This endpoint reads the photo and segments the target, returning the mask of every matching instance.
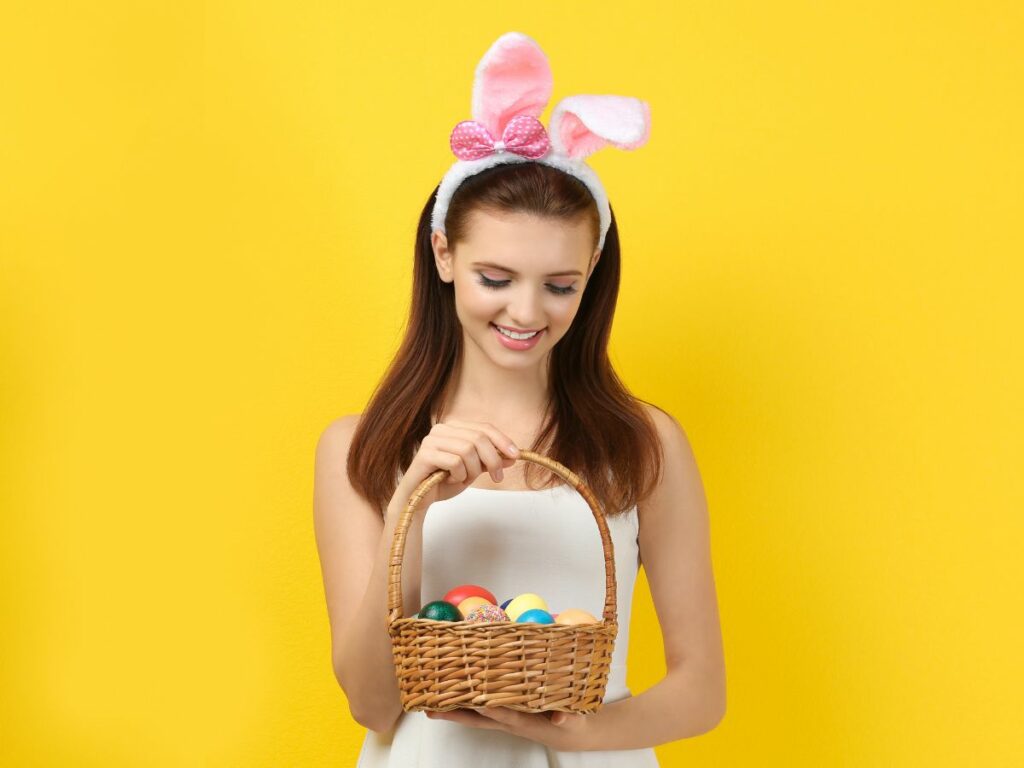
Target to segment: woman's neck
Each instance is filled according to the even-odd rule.
[[[547,375],[550,355],[546,356],[541,364],[531,368],[513,369],[496,366],[477,349],[464,349],[464,357],[452,372],[448,385],[432,417],[432,422],[450,420],[492,423],[514,440],[523,438],[516,435],[527,435],[532,439],[538,433],[550,401]]]

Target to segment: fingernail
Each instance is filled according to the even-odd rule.
[[[519,454],[519,450],[516,446],[512,445],[510,445],[508,449],[509,454],[514,456]]]

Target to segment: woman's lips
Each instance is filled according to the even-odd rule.
[[[498,327],[502,328],[506,330],[521,334],[532,333],[544,329],[521,329],[513,327],[499,325]]]
[[[507,348],[518,351],[523,351],[533,348],[537,344],[543,333],[547,329],[542,329],[529,339],[514,339],[502,333],[495,324],[491,323],[491,326],[500,343]]]

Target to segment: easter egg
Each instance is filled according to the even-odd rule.
[[[506,610],[508,606],[512,601],[512,598],[509,598],[509,599],[503,602],[500,607],[504,610]]]
[[[418,613],[419,618],[437,621],[462,621],[463,617],[456,606],[446,601],[433,601],[423,606]]]
[[[491,592],[481,586],[470,584],[463,584],[452,589],[444,596],[443,600],[457,606],[467,598],[473,596],[482,597],[492,604],[496,604],[497,600]]]
[[[509,621],[508,617],[504,610],[497,606],[489,603],[484,603],[471,611],[466,617],[466,621],[474,623],[489,623]]]
[[[523,611],[515,621],[519,623],[528,623],[551,624],[555,622],[550,613],[542,609],[534,608]]]
[[[494,605],[485,598],[477,596],[470,596],[457,605],[462,616],[467,616],[476,608],[482,605]]]
[[[511,600],[505,610],[511,621],[516,621],[521,613],[527,610],[534,609],[541,609],[546,611],[548,606],[545,600],[537,594],[531,593],[524,593]]]
[[[571,608],[563,611],[556,616],[556,623],[570,625],[575,625],[589,623],[595,623],[598,621],[594,616],[587,612],[580,609]]]

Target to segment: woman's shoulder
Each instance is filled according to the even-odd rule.
[[[692,486],[700,484],[700,478],[693,449],[687,433],[678,420],[669,412],[651,403],[643,401],[644,408],[655,425],[662,451],[662,470],[657,487],[652,495],[656,497],[665,497],[667,487],[669,497],[676,495],[682,490],[678,485],[682,477],[690,487],[686,490],[693,490]]]
[[[662,468],[656,487],[640,507],[641,515],[647,507],[648,513],[652,507],[668,506],[666,500],[692,499],[703,495],[703,486],[692,445],[686,432],[678,420],[669,412],[644,400],[643,405],[656,426],[662,449]]]
[[[317,449],[318,454],[328,453],[344,456],[347,452],[361,415],[362,414],[346,414],[335,418],[324,427],[318,440]]]
[[[652,403],[645,401],[640,401],[646,412],[653,422],[657,430],[662,443],[664,444],[673,440],[682,437],[685,441],[685,432],[676,418],[669,412]]]
[[[352,431],[357,426],[362,414],[360,413],[349,413],[337,417],[328,423],[324,429],[325,433],[329,431],[333,433]]]

